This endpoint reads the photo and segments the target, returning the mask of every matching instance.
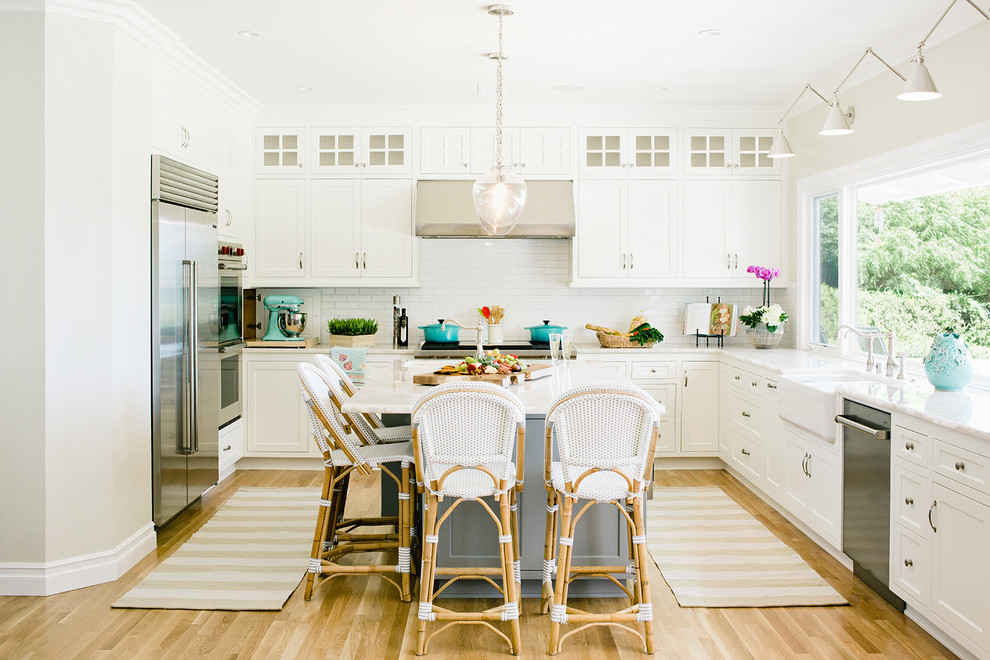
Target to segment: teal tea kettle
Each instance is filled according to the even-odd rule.
[[[264,341],[284,341],[298,339],[305,327],[306,319],[306,314],[300,310],[304,300],[294,295],[273,295],[266,296],[263,300],[263,304],[269,312],[269,320],[266,333],[262,339]]]

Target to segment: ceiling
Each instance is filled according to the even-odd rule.
[[[607,0],[520,0],[504,24],[506,104],[701,105],[785,106],[807,82],[827,91],[838,83],[868,45],[895,63],[910,57],[910,47],[929,30],[947,5],[929,0],[758,0]],[[486,13],[487,2],[445,0],[136,0],[137,4],[178,35],[181,42],[265,106],[302,105],[468,105],[493,103],[494,93],[478,90],[495,82],[495,63],[483,55],[497,49],[497,18]],[[929,46],[983,19],[964,2],[958,2],[929,41]],[[881,65],[871,59],[860,68],[871,76],[881,72]],[[248,30],[262,35],[248,39],[236,33]],[[579,86],[583,91],[554,90],[559,86]],[[702,36],[704,30],[719,30],[720,36]]]

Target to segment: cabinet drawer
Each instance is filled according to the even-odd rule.
[[[914,534],[899,524],[894,524],[893,529],[890,574],[890,588],[898,595],[927,608],[930,597],[930,573],[931,567],[929,542]]]
[[[925,469],[930,469],[931,443],[931,438],[916,431],[895,425],[893,432],[892,451],[892,457],[905,459]]]
[[[891,479],[891,489],[892,517],[894,522],[924,538],[928,538],[931,529],[928,520],[929,507],[932,501],[931,481],[926,477],[917,475],[895,464],[892,470]]]
[[[674,380],[677,376],[676,362],[672,361],[642,362],[636,361],[632,363],[632,379],[645,381],[652,380]]]
[[[762,406],[749,396],[743,396],[735,390],[730,393],[729,410],[729,420],[735,425],[739,426],[758,437],[762,435],[763,422],[762,421],[763,413]]]
[[[655,453],[656,457],[662,454],[675,452],[677,448],[676,421],[673,417],[662,417],[659,422],[659,433]]]
[[[677,388],[674,382],[669,384],[657,384],[645,386],[644,390],[656,399],[660,403],[665,407],[664,415],[672,417],[676,415],[675,398]]]
[[[990,487],[988,487],[988,459],[967,450],[950,445],[936,439],[933,447],[934,457],[933,468],[935,473],[946,477],[954,481],[971,487],[981,492],[990,494]]]
[[[628,363],[624,360],[603,360],[592,357],[587,360],[588,365],[596,368],[600,368],[614,373],[615,376],[624,378],[628,377]]]
[[[765,457],[762,444],[757,440],[744,433],[733,431],[732,446],[732,461],[747,476],[756,480],[761,480],[765,471]]]

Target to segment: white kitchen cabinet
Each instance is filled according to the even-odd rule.
[[[467,127],[422,127],[420,137],[420,174],[443,174],[450,175],[461,174],[466,175],[471,173],[471,129]]]
[[[677,130],[672,128],[586,128],[579,131],[580,156],[578,170],[582,174],[606,174],[612,176],[645,177],[677,174]]]
[[[301,127],[265,127],[256,129],[256,138],[255,161],[257,174],[300,174],[304,172],[306,155],[305,150],[305,129]]]
[[[681,389],[680,451],[687,453],[717,454],[719,447],[719,435],[718,362],[704,362],[682,361],[679,384]]]
[[[990,567],[986,559],[986,552],[990,545],[990,508],[937,482],[932,484],[934,508],[933,516],[934,531],[931,535],[931,610],[938,617],[985,649],[990,648],[990,599],[987,594],[987,588],[990,584]]]
[[[374,179],[366,180],[343,179],[339,180],[314,180],[311,184],[311,226],[310,277],[318,279],[345,278],[407,278],[412,276],[412,255],[411,182],[407,179]]]
[[[245,361],[245,409],[247,413],[247,455],[317,455],[315,442],[311,437],[306,409],[301,397],[296,370],[296,365],[307,357],[273,359],[268,354],[262,360],[250,355]]]
[[[744,176],[780,176],[780,159],[772,159],[768,156],[776,131],[772,129],[684,129],[684,174],[702,174]]]
[[[570,173],[570,130],[565,127],[524,127],[519,129],[519,149],[518,170],[521,175],[565,175]]]
[[[244,454],[244,419],[240,418],[219,430],[219,480],[222,480],[234,472],[236,462]]]
[[[735,469],[751,483],[776,499],[780,497],[787,452],[780,433],[781,424],[777,411],[777,386],[775,381],[768,373],[743,369],[732,365],[722,364],[720,370],[720,436],[719,455],[730,468]]]
[[[301,179],[267,179],[256,181],[255,250],[255,261],[251,267],[251,276],[257,278],[300,278],[306,274],[306,217],[306,181]]]
[[[783,431],[785,442],[786,462],[783,483],[784,492],[782,497],[784,505],[802,521],[836,547],[840,547],[841,533],[841,466],[837,452],[826,448],[817,441],[800,433],[795,429],[785,425]]]
[[[241,243],[245,241],[251,228],[251,183],[250,156],[252,131],[249,121],[229,118],[225,123],[227,128],[223,136],[223,163],[219,172],[219,189],[218,236],[225,240]]]
[[[748,265],[772,266],[782,264],[782,234],[781,183],[777,181],[745,180],[687,180],[682,183],[683,205],[682,254],[682,276],[694,280],[717,280],[724,281],[736,279],[755,280],[753,275],[745,271]]]
[[[676,182],[660,180],[636,180],[630,181],[610,179],[596,180],[589,179],[578,183],[578,211],[576,269],[578,279],[625,279],[648,280],[672,278],[676,275],[677,187]]]
[[[496,162],[496,128],[472,127],[470,131],[470,170],[472,174],[483,174],[492,169]],[[502,154],[502,163],[518,173],[521,159],[519,129],[503,129]]]
[[[310,131],[310,147],[312,155],[309,170],[315,174],[344,174],[351,177],[368,174],[398,174],[411,172],[410,146],[411,142],[411,129],[407,127],[312,127]]]

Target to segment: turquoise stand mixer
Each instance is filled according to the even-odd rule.
[[[264,341],[280,341],[297,340],[305,328],[306,322],[306,314],[300,310],[305,300],[297,296],[291,295],[272,295],[265,296],[262,303],[269,312],[269,320],[266,333],[262,339]]]

